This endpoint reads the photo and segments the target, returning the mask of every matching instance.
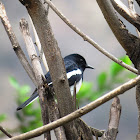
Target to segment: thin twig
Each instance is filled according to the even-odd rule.
[[[23,134],[16,136],[10,139],[13,140],[17,140],[15,139],[21,140],[22,138],[22,140],[31,138],[39,136],[44,133],[44,132],[49,131],[67,123],[79,117],[80,117],[101,105],[115,97],[134,87],[135,87],[140,80],[140,76],[137,77],[129,81],[122,85],[110,92],[101,97],[85,106],[68,115],[49,124],[33,130]]]
[[[112,4],[117,12],[132,24],[140,31],[140,16],[134,11],[128,8],[119,0],[111,0]]]
[[[128,4],[130,9],[135,12],[136,12],[135,9],[134,5],[134,1],[132,0],[128,0]],[[140,37],[140,33],[136,27],[136,31],[139,37]]]
[[[15,35],[13,29],[12,31],[12,27],[10,23],[6,14],[6,12],[3,4],[0,2],[0,17],[2,22],[4,26],[8,36],[10,40],[13,47],[13,49],[15,52],[17,56],[20,61],[20,62],[24,68],[31,79],[36,86],[37,86],[36,80],[35,77],[33,70],[28,61],[24,53],[21,48]]]
[[[43,61],[44,67],[45,67],[47,72],[49,71],[49,70],[45,56],[43,50],[42,50],[40,41],[36,31],[33,23],[31,17],[30,19],[30,15],[29,18],[33,29],[35,40],[36,46],[38,47],[40,59]],[[49,6],[48,5],[48,7],[49,7]]]
[[[8,132],[1,126],[0,125],[0,130],[7,136],[10,138],[14,137]]]
[[[73,95],[73,99],[74,109],[76,110],[77,109],[76,106],[76,81],[74,85]]]
[[[128,65],[122,61],[118,59],[114,56],[108,52],[104,49],[98,44],[85,34],[84,33],[79,30],[81,29],[79,29],[74,25],[70,22],[70,20],[63,15],[50,0],[45,0],[46,2],[51,8],[64,22],[73,30],[78,34],[86,41],[90,43],[92,45],[98,50],[112,60],[125,68],[136,74],[138,74],[138,73],[137,69],[134,68]]]
[[[25,19],[21,19],[20,22],[20,27],[22,34],[23,35],[27,50],[29,56],[31,60],[31,62],[33,66],[33,71],[34,71],[38,86],[38,91],[40,102],[42,115],[43,125],[47,124],[49,123],[48,108],[47,101],[47,97],[45,95],[45,87],[43,86],[44,84],[44,80],[43,82],[42,76],[44,75],[38,58],[37,55],[34,45],[34,44],[30,35],[29,31],[29,27],[27,21]],[[50,136],[50,132],[46,132],[48,133],[44,133],[44,136],[45,140],[50,140],[51,138]]]

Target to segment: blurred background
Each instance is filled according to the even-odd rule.
[[[85,82],[78,96],[79,103],[80,107],[85,105],[93,100],[125,82],[134,77],[134,75],[115,64],[109,59],[98,51],[92,46],[84,40],[67,26],[50,8],[49,15],[49,19],[56,39],[60,48],[63,57],[69,54],[78,53],[85,57],[87,61],[87,63],[95,68],[94,70],[86,70],[84,74],[84,80]],[[27,99],[33,92],[35,87],[23,68],[13,50],[11,44],[3,26],[0,22],[0,48],[1,46],[0,55],[0,78],[1,76],[0,87],[1,90],[0,95],[0,124],[5,128],[11,130],[15,130],[16,134],[21,133],[17,131],[18,127],[22,128],[22,132],[24,132],[26,128],[22,126],[22,122],[30,119],[33,118],[32,108],[34,111],[34,115],[36,115],[38,107],[37,102],[30,106],[29,107],[27,112],[16,112],[16,109],[19,104]],[[85,1],[84,0],[58,1],[54,0],[53,2],[70,21],[105,49],[117,57],[123,59],[126,63],[131,64],[131,63],[127,57],[125,57],[126,54],[114,36],[108,25],[105,20],[98,6],[96,1],[91,0]],[[135,87],[126,93],[120,96],[119,95],[122,107],[122,111],[117,139],[129,140],[136,139],[137,129],[137,108],[135,100]],[[12,26],[20,45],[27,56],[25,44],[19,29],[19,22],[21,18],[25,18],[29,21],[28,13],[23,5],[17,0],[2,0],[3,5],[4,4],[7,14]],[[110,106],[112,101],[110,101],[95,109],[81,118],[88,124],[93,127],[100,129],[107,129],[108,125]],[[137,35],[134,27],[128,23],[128,22],[121,18],[124,23],[131,33]],[[30,22],[30,24],[31,35],[33,36],[33,33]],[[139,13],[137,4],[135,2],[136,9]],[[127,1],[123,1],[126,5],[127,5]],[[43,73],[46,73],[45,68]],[[2,136],[0,139],[5,139]],[[37,109],[34,108],[36,105]],[[33,121],[31,124],[35,123]]]

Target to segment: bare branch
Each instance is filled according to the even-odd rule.
[[[120,122],[121,108],[120,101],[118,97],[115,97],[113,100],[110,111],[110,116],[109,120],[108,131],[104,133],[103,138],[102,136],[101,140],[116,140],[116,139],[118,132],[119,120]]]
[[[51,121],[52,122],[58,120],[60,117],[59,111],[55,100],[54,97],[53,91],[49,88],[45,89],[48,90],[47,98],[48,100],[47,99],[49,111],[49,117]],[[61,126],[55,129],[54,130],[55,135],[57,139],[58,140],[66,140],[65,132],[63,126]]]
[[[7,136],[10,138],[14,137],[8,132],[1,126],[0,125],[0,130]]]
[[[121,15],[132,24],[140,31],[140,16],[134,11],[128,8],[119,0],[111,0],[112,4],[117,12]]]
[[[135,12],[136,12],[135,9],[134,5],[134,1],[132,0],[128,0],[128,4],[130,9]],[[136,27],[136,31],[140,39],[140,33]]]
[[[74,85],[73,95],[73,99],[74,109],[76,110],[77,109],[76,106],[76,81]]]
[[[20,62],[24,68],[31,79],[36,86],[37,86],[37,84],[33,70],[28,61],[24,53],[21,48],[15,35],[13,30],[12,29],[11,25],[6,14],[6,12],[3,4],[0,2],[0,17],[2,22],[4,26],[8,36],[10,40],[13,47],[13,49],[15,52],[17,56],[20,61]]]
[[[140,0],[136,0],[136,1],[140,7]]]
[[[119,95],[124,93],[126,91],[132,88],[137,85],[140,80],[140,76],[137,77],[129,81],[115,89],[101,97],[85,106],[68,115],[49,124],[33,130],[29,132],[22,134],[18,136],[16,136],[10,139],[11,140],[17,140],[15,139],[21,140],[22,138],[22,140],[31,138],[36,137],[42,134],[47,131],[49,131],[67,123],[87,113],[101,105],[113,98]]]
[[[44,53],[46,58],[49,69],[49,70],[53,84],[53,86],[57,100],[60,113],[61,117],[62,117],[73,112],[74,109],[71,95],[67,78],[64,64],[63,60],[61,56],[61,53],[56,40],[54,37],[50,23],[46,14],[48,12],[47,11],[44,6],[44,5],[41,0],[33,0],[29,1],[25,0],[20,0],[20,2],[26,6],[28,12],[32,20],[38,35]],[[72,137],[76,137],[74,138],[77,139],[78,133],[77,129],[75,127],[75,131],[73,128],[74,126],[74,122],[69,122],[71,123],[64,125],[66,134],[69,139],[72,139]]]
[[[132,0],[128,0],[128,4],[130,9],[134,11],[135,11],[134,5],[134,1]]]
[[[25,19],[21,19],[20,22],[20,28],[25,41],[28,54],[31,60],[31,62],[33,66],[33,71],[34,71],[38,86],[38,90],[40,102],[41,107],[42,117],[43,123],[44,125],[49,123],[48,110],[47,101],[47,97],[45,95],[45,89],[43,85],[44,85],[44,80],[43,82],[42,76],[44,75],[39,61],[37,55],[36,51],[34,47],[34,44],[30,35],[29,31],[29,27],[27,21]],[[50,134],[50,132],[44,134],[46,140],[48,139],[49,140],[51,139]]]
[[[126,28],[126,27],[123,23],[118,17],[114,9],[110,0],[106,0],[104,1],[100,0],[96,0],[101,9],[105,19],[106,19],[107,22],[114,34],[118,40],[119,42],[120,43],[127,53],[127,54],[137,69],[137,57],[134,57],[139,55],[139,49],[138,49],[140,45],[140,39],[132,34],[130,34]]]
[[[70,22],[70,20],[63,15],[50,0],[45,0],[46,2],[59,17],[73,30],[78,34],[86,41],[90,43],[92,45],[98,50],[106,56],[115,62],[127,69],[136,74],[138,74],[138,71],[134,68],[126,64],[122,61],[118,59],[114,56],[108,52],[104,49],[98,44],[85,34],[84,33],[79,30],[81,29],[79,29],[74,25]]]
[[[34,33],[36,46],[38,47],[39,53],[41,60],[42,60],[47,72],[49,71],[49,70],[46,60],[43,50],[42,50],[40,41],[34,26],[31,18],[30,17],[31,16],[29,16],[31,23],[33,30]],[[49,7],[49,6],[48,5],[48,7]]]

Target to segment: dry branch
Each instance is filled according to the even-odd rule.
[[[48,124],[49,122],[48,110],[47,101],[47,97],[45,95],[45,87],[43,86],[44,84],[44,80],[43,82],[42,76],[44,76],[40,63],[38,58],[37,53],[35,49],[34,44],[30,35],[29,31],[29,27],[27,21],[25,19],[21,19],[20,22],[20,27],[22,34],[23,35],[27,50],[29,56],[33,67],[33,71],[34,71],[38,86],[38,91],[40,102],[42,115],[43,125]],[[50,132],[48,132],[44,134],[44,136],[46,140],[50,140],[51,138],[50,136]]]
[[[43,50],[42,50],[40,41],[34,26],[32,21],[30,17],[31,16],[29,16],[33,30],[35,39],[35,43],[38,48],[39,52],[40,60],[42,60],[45,68],[46,68],[47,73],[49,70],[46,60]]]
[[[96,0],[99,6],[102,11],[103,15],[114,34],[118,40],[119,42],[125,50],[127,53],[127,54],[137,69],[137,62],[136,64],[137,59],[138,58],[134,56],[137,56],[139,53],[140,52],[135,49],[139,48],[140,44],[140,39],[137,37],[129,33],[122,21],[120,20],[115,12],[111,2],[110,0],[106,0],[104,1],[100,0]]]
[[[41,0],[33,0],[29,1],[25,0],[20,0],[21,3],[25,6],[26,6],[28,12],[32,20],[38,35],[39,39],[41,43],[42,48],[46,58],[49,69],[49,70],[53,84],[53,86],[57,100],[60,113],[61,117],[62,117],[73,112],[74,108],[72,102],[72,98],[70,92],[68,81],[66,75],[66,73],[63,60],[61,56],[60,50],[58,46],[57,42],[54,37],[51,27],[50,23],[46,14],[48,12],[47,11],[44,6],[44,5]],[[70,123],[65,125],[65,129],[68,137],[71,139],[77,132],[72,129],[73,127],[73,122]]]
[[[118,59],[114,56],[108,52],[99,45],[89,37],[87,35],[80,31],[80,29],[79,29],[74,25],[70,22],[70,20],[63,15],[57,7],[56,9],[56,6],[49,0],[45,0],[46,2],[59,17],[73,30],[78,34],[86,41],[90,43],[92,45],[98,50],[106,56],[115,62],[127,69],[136,74],[138,74],[138,71],[134,68],[126,64],[122,61]]]
[[[121,108],[120,101],[118,97],[115,97],[113,100],[110,110],[110,116],[109,120],[108,131],[104,133],[104,134],[101,140],[116,140],[116,139],[118,132],[119,120],[120,122]]]
[[[128,8],[119,0],[111,0],[112,4],[117,12],[122,16],[128,21],[132,24],[140,31],[140,17],[135,11]]]
[[[0,125],[0,130],[7,136],[10,138],[14,137],[8,132],[1,126]]]
[[[129,33],[125,26],[122,22],[118,17],[116,13],[115,12],[110,0],[103,1],[101,0],[97,0],[98,3],[106,20],[108,23],[108,24],[112,30],[114,34],[122,46],[125,50],[127,54],[136,68],[137,68],[140,74],[140,48],[139,50],[140,43],[140,39],[137,37]],[[138,108],[138,114],[139,112],[138,119],[138,131],[137,140],[140,140],[140,95],[140,84],[138,84],[136,90],[136,100]]]
[[[53,90],[52,92],[50,88],[45,89],[48,90],[49,95],[48,93],[47,97],[48,101],[47,99],[49,112],[49,117],[51,121],[52,122],[58,120],[60,118],[60,114],[55,100],[53,94]],[[66,140],[66,136],[65,133],[64,128],[65,127],[61,126],[55,129],[54,130],[55,135],[57,139],[58,140]]]
[[[126,91],[134,87],[140,80],[140,76],[137,77],[129,81],[122,85],[110,92],[101,97],[85,106],[68,115],[49,124],[33,130],[29,132],[22,134],[18,136],[16,136],[8,140],[23,140],[39,136],[44,133],[44,132],[49,131],[67,123],[77,118],[82,116],[87,113],[101,105],[113,98],[119,95],[124,93]]]
[[[140,0],[136,0],[136,1],[140,7]]]
[[[128,3],[129,7],[132,11],[136,12],[135,9],[134,5],[134,1],[132,0],[128,0]],[[136,32],[137,32],[139,39],[140,37],[140,33],[136,27]]]
[[[13,47],[13,49],[15,52],[17,56],[20,61],[20,62],[24,68],[31,79],[36,86],[37,86],[37,84],[33,70],[28,61],[24,53],[21,48],[15,35],[13,29],[12,31],[12,27],[9,20],[8,21],[8,17],[7,17],[5,9],[3,4],[0,2],[0,17],[2,22],[4,26],[8,36],[10,40]]]

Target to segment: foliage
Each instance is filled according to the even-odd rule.
[[[34,103],[27,106],[27,107],[21,110],[16,112],[16,115],[17,119],[21,122],[19,128],[20,132],[26,132],[34,129],[38,127],[42,126],[41,116],[41,112],[40,107],[38,104],[36,107]],[[16,102],[18,107],[20,105],[29,98],[30,88],[28,85],[25,85],[21,86],[14,77],[10,77],[9,80],[10,84],[15,88],[17,95]]]
[[[107,92],[108,91],[112,89],[118,84],[124,83],[127,79],[132,78],[136,77],[135,76],[134,74],[125,69],[121,66],[113,62],[112,63],[109,68],[109,70],[101,72],[97,77],[97,81],[96,79],[95,83],[85,82],[83,83],[81,88],[78,94],[77,95],[78,101],[79,99],[79,104],[86,100],[88,101],[92,101],[96,99]],[[38,127],[42,125],[41,117],[40,113],[41,114],[40,106],[39,105],[35,105],[35,102],[25,108],[17,112],[16,111],[16,116],[20,123],[19,131],[22,132],[26,132],[33,129]],[[18,83],[14,77],[10,77],[9,80],[10,84],[15,88],[17,95],[16,101],[17,105],[19,105],[23,103],[24,101],[28,99],[28,93],[30,93],[30,88],[28,85],[24,85],[22,86]],[[131,65],[131,62],[127,56],[121,58],[122,61],[130,65]]]
[[[6,114],[0,114],[0,123],[6,120]]]

